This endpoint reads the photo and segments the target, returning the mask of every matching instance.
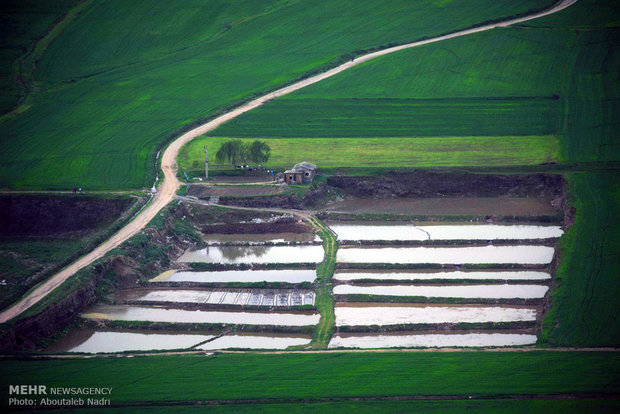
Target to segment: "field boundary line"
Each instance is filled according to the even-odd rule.
[[[160,165],[164,175],[163,179],[150,204],[132,221],[95,249],[71,264],[43,283],[36,289],[0,314],[0,323],[4,323],[18,316],[47,296],[78,271],[101,258],[139,232],[166,206],[173,200],[181,184],[176,175],[178,168],[176,161],[180,150],[186,143],[253,109],[258,107],[269,101],[321,81],[353,67],[384,55],[407,49],[467,35],[505,27],[553,14],[574,4],[579,0],[561,0],[548,10],[534,13],[528,16],[520,17],[454,32],[452,33],[388,48],[361,56],[320,74],[312,76],[264,95],[225,113],[208,122],[185,133],[168,145],[163,152]]]

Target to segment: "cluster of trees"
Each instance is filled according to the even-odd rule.
[[[229,162],[235,166],[241,164],[247,164],[251,163],[260,164],[267,162],[270,156],[271,148],[264,141],[256,140],[251,143],[245,143],[240,140],[231,140],[223,143],[215,155],[218,162]]]

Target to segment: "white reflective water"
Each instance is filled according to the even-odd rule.
[[[321,316],[317,313],[311,314],[264,312],[248,312],[185,310],[119,305],[97,305],[81,316],[86,318],[135,321],[169,322],[174,323],[213,323],[236,324],[293,326],[305,326],[317,324]]]
[[[310,344],[311,338],[305,337],[280,336],[250,335],[227,335],[201,345],[196,349],[208,350],[212,350],[232,348],[253,349],[285,349],[290,346]]]
[[[536,343],[537,339],[535,335],[527,334],[515,334],[495,333],[491,334],[479,333],[474,333],[470,334],[425,334],[403,335],[357,335],[345,336],[335,335],[331,340],[328,346],[330,348],[361,348],[365,349],[369,348],[412,347],[466,347],[509,346],[529,345]]]
[[[337,250],[337,262],[344,263],[389,263],[418,264],[427,263],[450,264],[510,264],[514,263],[525,264],[548,264],[553,260],[554,248],[545,246],[484,246],[480,247],[370,247],[366,248],[350,247],[342,247]]]
[[[207,340],[211,339],[215,335],[205,335],[170,333],[169,334],[151,333],[115,332],[107,331],[74,331],[48,349],[48,352],[70,352],[103,353],[130,351],[163,350],[174,349],[185,349]]]
[[[314,291],[306,290],[274,289],[228,290],[166,289],[158,289],[156,290],[139,290],[126,292],[121,296],[126,300],[153,302],[197,303],[212,304],[216,304],[237,305],[242,306],[246,305],[259,306],[263,305],[276,306],[291,306],[314,305]]]
[[[291,246],[262,246],[213,246],[198,250],[185,252],[178,260],[180,262],[194,262],[230,264],[245,263],[318,263],[323,260],[323,247],[311,245]]]
[[[202,236],[208,243],[254,243],[258,244],[266,242],[275,243],[298,242],[312,242],[321,240],[319,236],[313,233],[302,233],[284,232],[282,233],[240,234],[206,234]]]
[[[493,240],[502,239],[506,240],[558,238],[564,233],[560,226],[516,225],[488,224],[415,224],[411,223],[405,224],[398,224],[382,222],[330,222],[329,226],[338,236],[338,240],[400,240],[404,241],[411,240],[415,241],[432,240]]]
[[[538,299],[543,298],[549,288],[543,285],[471,285],[437,286],[397,285],[363,286],[341,285],[336,286],[332,289],[334,294],[361,294],[395,296],[413,296],[443,298],[469,298],[492,299]]]
[[[536,317],[536,309],[525,308],[490,306],[478,306],[474,307],[462,306],[366,306],[337,306],[335,308],[335,326],[356,326],[379,325],[414,324],[457,323],[509,322],[514,321],[534,321]]]
[[[333,278],[337,280],[368,280],[372,279],[379,280],[437,280],[441,279],[448,280],[546,280],[551,278],[550,274],[545,272],[527,271],[479,271],[465,272],[461,271],[439,272],[414,272],[410,271],[394,272],[377,270],[377,271],[367,270],[369,271],[352,272],[336,271]]]
[[[264,282],[282,282],[293,283],[312,282],[316,277],[316,270],[234,270],[232,271],[181,271],[174,273],[168,277],[159,279],[156,281],[167,282],[187,282],[210,283],[218,283],[241,282],[247,283]]]

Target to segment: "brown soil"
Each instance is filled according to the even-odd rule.
[[[284,186],[266,185],[242,186],[241,185],[221,186],[223,185],[216,186],[204,184],[191,184],[187,189],[187,195],[202,198],[207,198],[215,196],[231,196],[235,197],[240,196],[250,196],[271,195],[282,194],[288,189]]]
[[[117,219],[135,200],[128,198],[108,199],[78,195],[56,196],[14,195],[0,196],[0,236],[55,236],[95,229]]]
[[[285,220],[272,223],[242,223],[218,224],[201,227],[202,232],[206,234],[255,234],[278,233],[305,233],[313,231],[307,224],[300,223],[293,219],[289,220]]]

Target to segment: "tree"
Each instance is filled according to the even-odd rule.
[[[251,161],[261,164],[267,162],[270,156],[271,149],[268,144],[267,145],[264,141],[256,140],[249,146],[248,152],[248,156]]]
[[[238,161],[245,160],[247,157],[247,146],[243,144],[242,140],[234,140],[225,142],[221,145],[216,154],[216,159],[220,162],[228,161],[232,164],[236,166]]]
[[[216,153],[216,159],[220,162],[229,162],[234,165],[236,165],[240,162],[246,163],[249,161],[260,164],[268,161],[270,154],[270,149],[269,145],[262,141],[258,140],[253,141],[251,144],[246,144],[239,140],[231,140],[223,143]]]

